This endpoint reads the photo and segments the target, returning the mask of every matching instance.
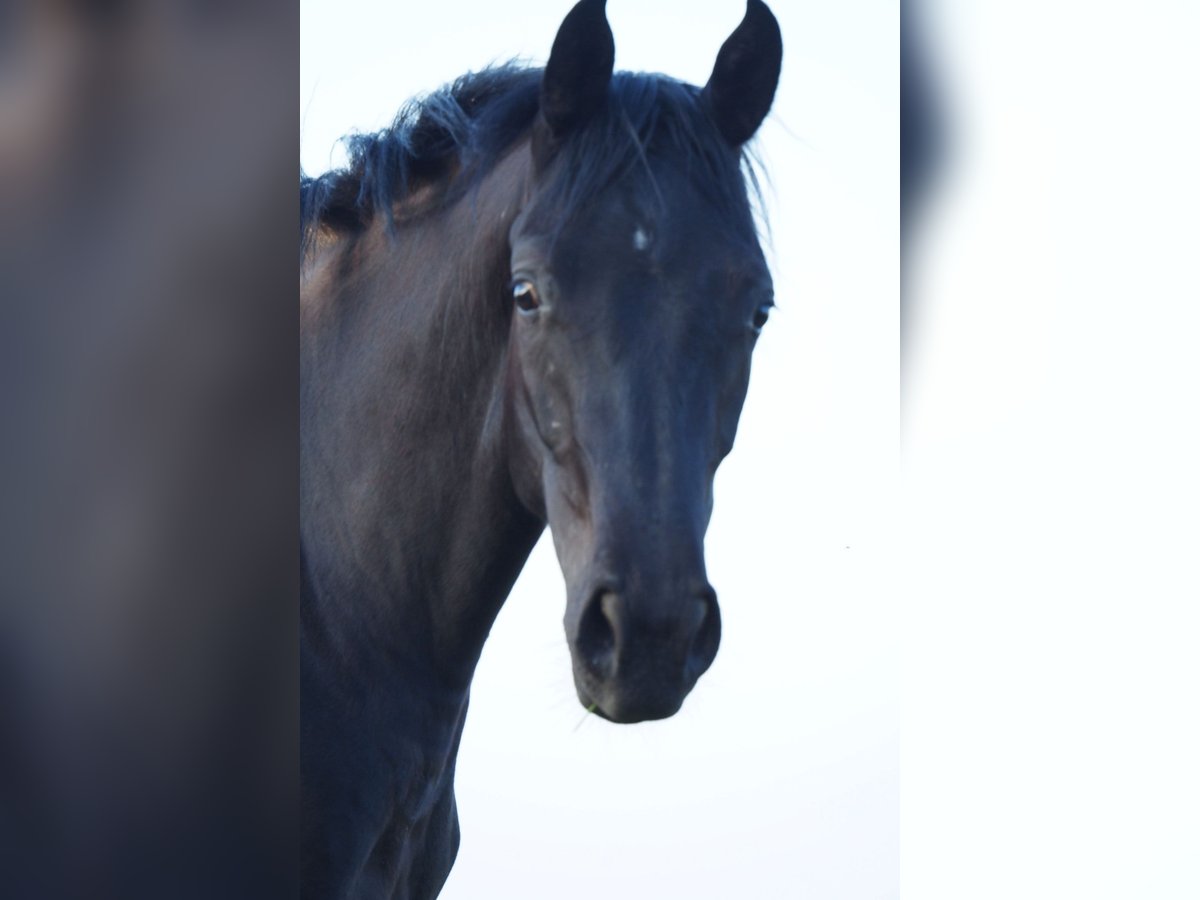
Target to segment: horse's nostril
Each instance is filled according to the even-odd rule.
[[[604,678],[614,673],[616,660],[616,638],[615,625],[611,617],[615,612],[616,595],[605,589],[598,589],[589,600],[580,621],[576,642],[583,661],[596,676]]]
[[[714,592],[710,589],[703,592],[697,602],[702,605],[702,610],[699,614],[699,622],[694,634],[688,656],[688,677],[690,681],[699,677],[713,662],[720,642],[721,626],[719,609]]]

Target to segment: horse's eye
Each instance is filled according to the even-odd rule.
[[[512,289],[514,300],[519,310],[524,313],[531,313],[537,310],[540,304],[536,288],[529,280],[519,280],[514,282]]]
[[[771,305],[763,305],[756,310],[752,318],[752,326],[755,333],[760,333],[768,320],[771,308]]]

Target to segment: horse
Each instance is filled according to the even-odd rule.
[[[749,0],[744,18],[719,50],[710,80],[701,88],[658,75],[614,71],[614,43],[603,0],[580,0],[563,19],[544,69],[507,64],[472,73],[403,108],[390,129],[349,139],[348,167],[300,181],[301,742],[303,896],[310,898],[432,898],[438,896],[457,854],[460,834],[452,784],[472,677],[490,627],[539,536],[548,525],[568,592],[564,621],[577,697],[589,713],[618,724],[674,715],[716,654],[722,629],[716,595],[706,576],[703,546],[717,465],[730,452],[748,385],[752,350],[773,306],[773,288],[752,211],[756,180],[746,147],[773,104],[783,45],[777,21],[762,0]]]

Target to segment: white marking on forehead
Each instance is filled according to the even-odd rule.
[[[633,245],[635,250],[639,251],[643,251],[648,248],[650,241],[649,235],[643,226],[639,225],[634,229],[633,240]]]

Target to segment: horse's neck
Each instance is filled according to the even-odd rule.
[[[302,527],[313,608],[308,627],[320,631],[330,653],[353,667],[415,666],[465,688],[491,624],[543,526],[516,501],[503,440],[507,326],[479,318],[495,310],[496,272],[505,268],[507,222],[517,207],[513,186],[491,190],[486,185],[445,212],[402,228],[394,239],[379,225],[361,237],[352,251],[360,268],[353,283],[330,283],[315,303],[337,312],[337,323],[308,322],[303,373]],[[486,234],[476,223],[490,223]]]

